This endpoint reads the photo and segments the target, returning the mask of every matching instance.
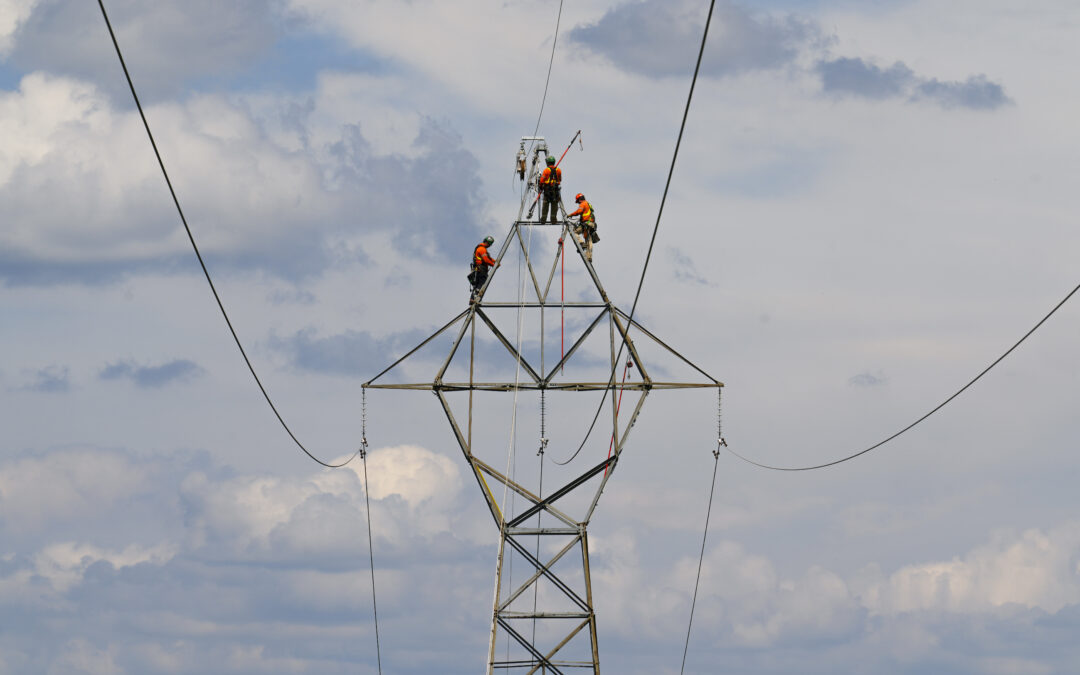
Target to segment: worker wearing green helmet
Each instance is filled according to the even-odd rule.
[[[562,177],[561,170],[556,164],[556,159],[549,155],[546,159],[547,166],[543,171],[539,179],[539,188],[543,201],[540,220],[541,223],[552,222],[558,222],[558,211],[561,198],[560,194]]]
[[[488,252],[488,247],[494,243],[494,238],[488,235],[484,240],[475,247],[471,267],[471,271],[468,277],[472,287],[472,292],[470,302],[474,302],[478,299],[480,291],[487,280],[489,267],[498,267],[499,263],[492,259]]]

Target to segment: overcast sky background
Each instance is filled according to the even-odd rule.
[[[324,471],[290,444],[250,378],[190,250],[94,2],[0,0],[0,673],[376,673],[369,570],[359,467]],[[766,463],[799,466],[833,460],[883,439],[937,405],[1008,348],[1077,284],[1080,113],[1080,5],[1056,0],[718,2],[682,149],[636,317],[725,384],[724,433],[733,450]],[[274,400],[299,437],[325,460],[346,457],[360,442],[360,384],[466,307],[468,257],[485,234],[504,239],[520,198],[511,171],[518,140],[536,125],[558,1],[113,0],[106,3],[173,182],[233,322]],[[1022,347],[963,396],[902,438],[855,461],[815,473],[770,473],[722,455],[687,673],[1073,673],[1080,662],[1080,518],[1077,511],[1080,310],[1073,299]],[[584,191],[596,205],[601,234],[595,265],[615,303],[629,312],[671,158],[708,3],[704,0],[579,0],[565,4],[541,131],[560,152],[579,128],[584,140],[563,161],[568,192]],[[477,673],[485,661],[497,533],[432,396],[374,391],[368,396],[369,475],[384,673]],[[716,401],[711,394],[653,394],[589,530],[604,671],[645,675],[679,672],[716,442]],[[523,472],[536,469],[536,401],[521,401],[517,461]],[[478,420],[478,433],[505,462],[511,421],[504,411]],[[557,430],[578,439],[596,400],[583,395],[581,409]],[[494,282],[513,294],[517,262],[509,259]],[[573,449],[553,442],[554,460]]]

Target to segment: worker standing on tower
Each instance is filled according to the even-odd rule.
[[[488,236],[475,248],[471,267],[471,271],[468,278],[472,286],[472,290],[470,302],[474,302],[478,299],[480,291],[487,279],[489,267],[498,267],[499,263],[492,259],[488,252],[488,247],[494,243],[493,237]]]
[[[540,223],[551,222],[558,222],[558,211],[561,200],[561,169],[556,166],[556,158],[549,155],[546,159],[547,166],[543,171],[539,179],[539,187],[543,200]],[[550,222],[548,218],[550,212]]]
[[[578,235],[578,239],[585,253],[588,262],[592,263],[592,256],[593,244],[599,241],[596,229],[595,214],[590,204],[582,193],[578,193],[574,198],[579,207],[572,213],[568,214],[568,218],[577,216],[579,220],[574,229],[574,233]]]

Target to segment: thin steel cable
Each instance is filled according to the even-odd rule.
[[[745,462],[768,470],[793,472],[798,471],[808,471],[826,468],[851,460],[868,453],[886,444],[912,429],[944,407],[973,385],[1008,356],[1025,341],[1067,302],[1080,288],[1079,283],[1032,328],[1007,350],[977,375],[949,397],[925,414],[910,424],[886,438],[863,450],[830,462],[811,466],[797,467],[780,467],[763,464],[748,458],[728,448],[728,452]]]
[[[655,244],[664,208],[668,194],[681,144],[697,79],[699,74],[716,0],[711,0],[704,28],[703,35],[677,139],[652,235],[628,321],[627,333],[631,327]],[[617,369],[625,344],[623,338],[616,358],[613,362],[608,388],[604,392],[594,419],[578,449],[565,461],[555,463],[561,465],[567,464],[577,457],[590,437],[610,390],[614,388]]]
[[[561,20],[561,15],[563,7],[563,0],[560,0],[553,42],[545,84],[541,105],[533,135],[535,137],[538,132],[546,101],[551,75]],[[530,153],[532,148],[532,144],[530,144]]]
[[[369,558],[371,575],[372,587],[373,621],[374,620],[377,656],[378,672],[381,675],[381,651],[379,635],[378,616],[377,612],[375,570],[373,555],[373,543],[372,538],[371,515],[368,486],[368,479],[366,457],[366,450],[362,455],[362,460],[364,480],[364,489],[367,523],[367,530],[369,546]]]
[[[715,488],[720,448],[727,445],[723,437],[722,428],[722,390],[717,389],[718,405],[717,412],[718,444],[717,449],[713,452],[714,458],[714,466],[700,555],[695,584],[693,593],[687,632],[680,674],[684,672],[685,668],[693,620],[699,588],[708,531]]]
[[[511,500],[511,510],[516,506],[516,491],[511,493],[508,488],[510,480],[516,479],[516,423],[517,419],[522,352],[524,315],[523,307],[527,279],[523,273],[523,267],[525,258],[531,250],[531,243],[533,228],[529,228],[529,236],[527,242],[520,239],[520,228],[515,232],[525,249],[519,248],[518,255],[517,281],[518,301],[515,342],[517,354],[515,370],[515,382],[513,399],[507,462],[505,474],[504,490],[501,502],[500,547],[506,536],[506,524],[507,520],[506,501],[509,492]],[[513,554],[511,554],[507,565],[508,584],[512,589],[513,579]],[[509,662],[510,636],[508,632],[506,637],[505,658]],[[496,588],[496,598],[500,597],[501,588]]]
[[[367,465],[366,461],[368,446],[368,441],[366,437],[366,423],[367,415],[366,388],[362,393],[361,411],[362,415],[362,424],[361,455],[363,467],[363,489],[365,500],[365,508],[367,523],[367,531],[369,547],[369,558],[371,577],[373,612],[376,642],[378,673],[381,675],[381,651],[379,635],[376,594],[375,568],[373,556],[373,546],[370,502],[369,497]]]
[[[544,91],[539,112],[534,130],[533,137],[537,135],[544,110],[549,87],[555,53],[561,20],[561,15],[563,7],[563,0],[560,0],[552,48],[545,83]],[[530,141],[529,147],[526,156],[531,156],[536,141]],[[526,189],[522,194],[522,205],[527,197],[528,190]]]
[[[684,672],[685,668],[695,607],[698,593],[708,530],[715,488],[718,464],[719,451],[716,451],[714,461],[714,468],[708,504],[704,531],[692,602],[690,611],[690,615],[681,668],[680,673]]]
[[[328,463],[315,456],[301,443],[288,426],[274,404],[254,368],[226,311],[180,205],[147,119],[102,0],[97,0],[131,92],[169,191],[193,249],[214,297],[236,344],[259,389],[283,428],[296,445],[301,450],[311,459],[324,467],[337,468],[347,465],[361,452],[360,448],[346,460],[340,463]]]

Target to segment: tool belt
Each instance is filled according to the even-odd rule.
[[[588,236],[593,244],[598,243],[600,239],[596,232],[596,226],[595,221],[583,221],[578,223],[575,229],[577,233],[583,236]]]

